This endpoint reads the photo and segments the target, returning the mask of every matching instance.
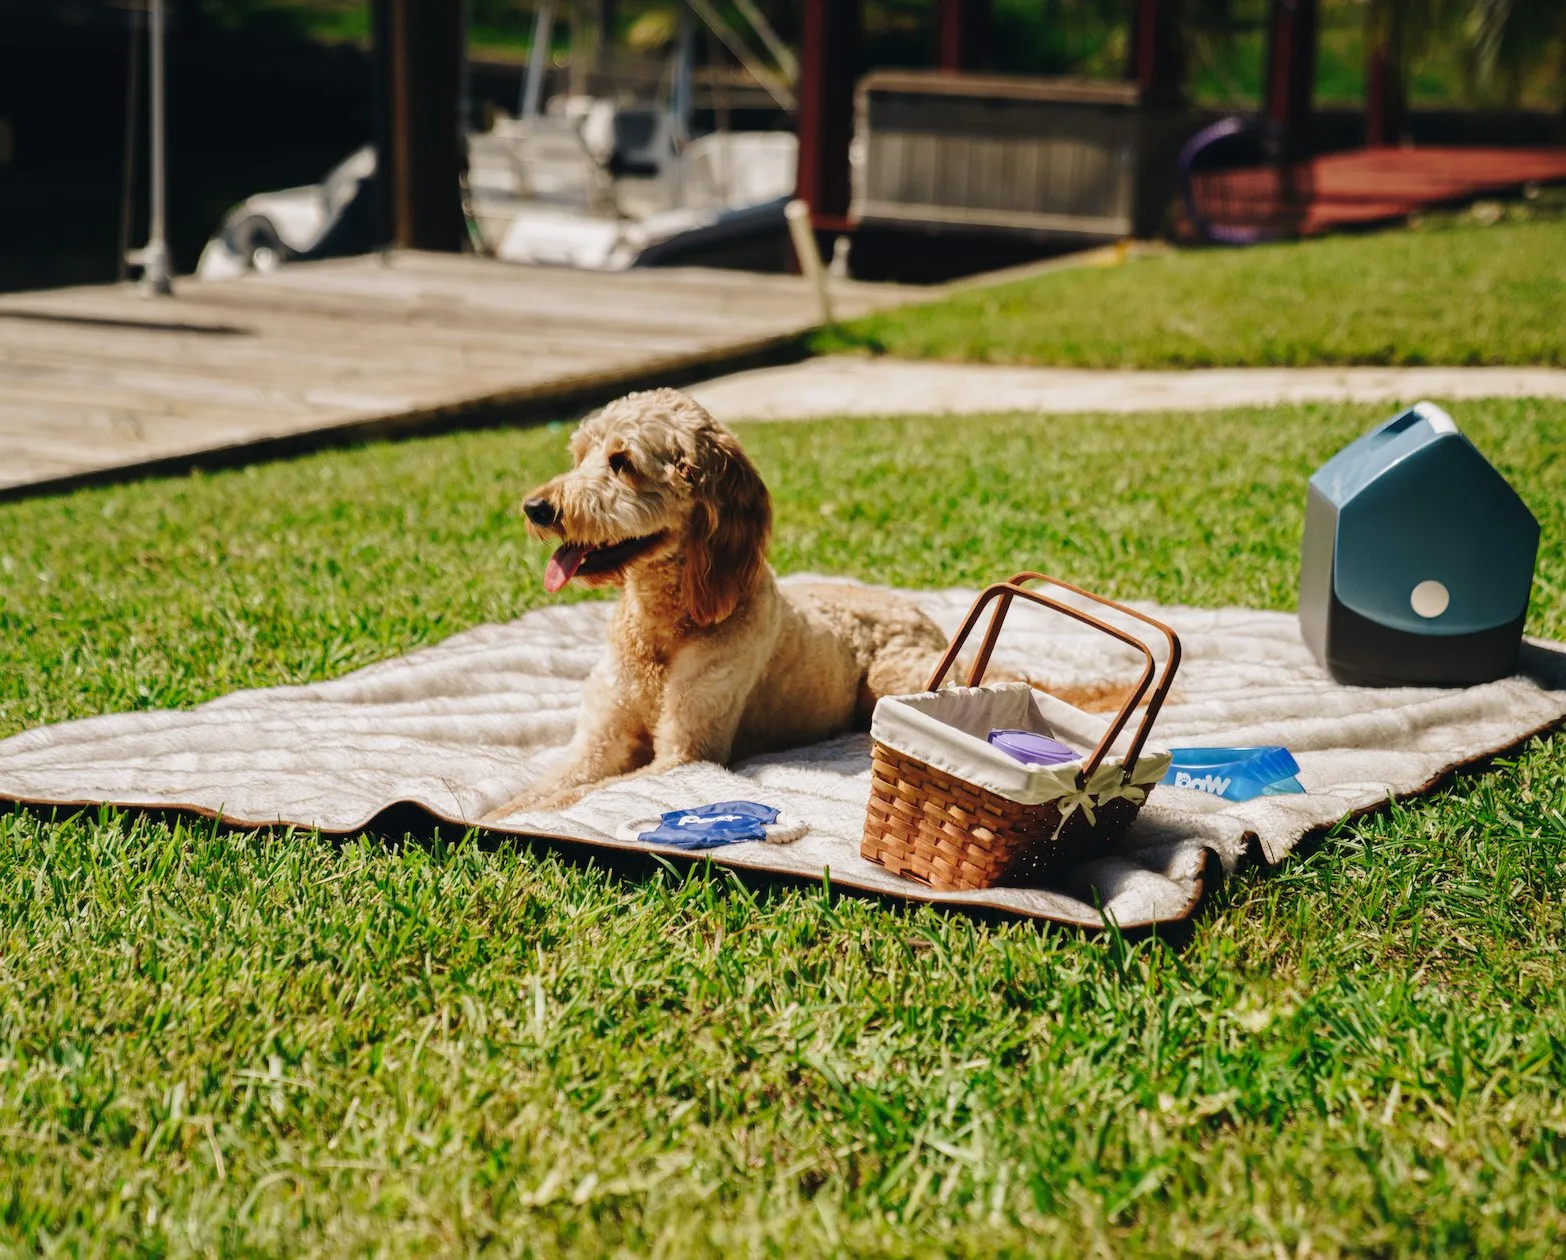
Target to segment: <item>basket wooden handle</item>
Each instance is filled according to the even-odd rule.
[[[1170,626],[1126,605],[1041,573],[1029,571],[1014,575],[1009,584],[1019,586],[1028,581],[1046,582],[1072,592],[1079,596],[1114,609],[1131,618],[1151,627],[1164,637],[1168,650],[1163,669],[1148,701],[1147,710],[1128,749],[1125,761],[1128,773],[1144,745],[1154,723],[1171,690],[1174,676],[1182,659],[1182,648],[1178,635]],[[1140,692],[1129,699],[1109,737],[1111,742],[1142,700]]]
[[[951,668],[986,606],[999,600],[967,679],[967,686],[979,686],[994,650],[1002,624],[1013,600],[1018,597],[1059,612],[1096,629],[1141,652],[1145,662],[1139,681],[1082,769],[1084,778],[1094,773],[1148,692],[1158,671],[1151,648],[1131,634],[1084,611],[1022,586],[1025,581],[1044,581],[1121,612],[1158,630],[1168,642],[1169,653],[1144,715],[1124,758],[1125,775],[1130,773],[1170,689],[1182,653],[1178,637],[1170,627],[1127,606],[1040,573],[1024,571],[1007,582],[994,584],[981,592],[930,679],[927,690],[936,691]]]

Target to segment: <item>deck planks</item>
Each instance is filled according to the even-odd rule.
[[[97,286],[0,296],[0,496],[51,489],[94,478],[181,466],[245,447],[264,453],[308,442],[455,423],[480,407],[539,405],[727,362],[798,335],[818,322],[814,294],[796,277],[689,268],[607,274],[511,266],[473,257],[404,253],[290,266],[274,274],[217,282],[182,280],[172,301],[145,299],[127,287]],[[931,295],[927,292],[834,281],[834,309],[847,316]]]

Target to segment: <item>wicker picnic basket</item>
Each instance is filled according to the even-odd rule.
[[[941,891],[977,890],[1003,883],[1037,884],[1086,857],[1129,827],[1148,791],[1168,770],[1169,753],[1146,746],[1147,736],[1169,691],[1180,660],[1180,641],[1169,627],[1126,606],[1030,571],[982,591],[921,695],[881,698],[872,723],[872,781],[861,851],[865,859]],[[1028,601],[1070,616],[1138,650],[1145,659],[1140,680],[1110,724],[1022,682],[981,685],[1005,617],[1015,599]],[[1027,766],[986,742],[990,729],[1023,728],[1063,742],[1079,753],[1076,760],[1049,766]],[[1150,647],[1132,634],[1077,607],[1023,586],[1030,581],[1048,582],[1092,603],[1108,606],[1160,632],[1169,647],[1161,672]],[[996,605],[965,687],[940,688],[986,607]],[[1145,699],[1145,715],[1129,740],[1123,735],[1132,716]]]

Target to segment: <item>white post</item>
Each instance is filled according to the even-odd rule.
[[[166,234],[165,74],[164,61],[164,0],[148,0],[149,10],[150,82],[151,105],[150,118],[150,145],[151,163],[150,178],[151,210],[148,244],[139,254],[143,270],[141,290],[150,295],[170,296],[173,290]]]
[[[795,199],[786,204],[785,215],[792,242],[802,273],[815,289],[821,324],[826,325],[834,322],[828,276],[817,245],[809,207],[803,200]]]
[[[537,8],[528,63],[525,74],[520,116],[525,119],[533,119],[539,115],[543,81],[549,65],[549,46],[552,38],[553,18],[553,3],[549,0],[544,0]]]
[[[678,11],[676,61],[672,89],[674,122],[678,142],[683,144],[691,138],[694,107],[693,77],[695,50],[695,30],[691,12],[687,6],[681,5]]]

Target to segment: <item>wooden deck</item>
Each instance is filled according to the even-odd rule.
[[[1322,156],[1313,162],[1313,198],[1304,229],[1308,235],[1338,228],[1402,218],[1419,210],[1466,201],[1480,196],[1515,192],[1527,183],[1548,183],[1566,180],[1566,147],[1541,148],[1420,147],[1364,149]]]
[[[145,299],[126,287],[100,286],[0,296],[0,498],[126,475],[270,456],[318,445],[563,410],[636,386],[682,381],[774,354],[818,321],[814,293],[799,278],[702,269],[662,269],[610,274],[516,267],[470,257],[404,253],[292,266],[271,275],[216,282],[181,281],[173,300]],[[833,287],[836,313],[849,316],[908,300],[916,291],[841,282]]]
[[[1359,149],[1320,155],[1291,168],[1295,202],[1282,202],[1278,170],[1266,166],[1204,171],[1197,176],[1206,219],[1222,227],[1274,227],[1281,217],[1295,219],[1300,235],[1313,236],[1337,230],[1399,221],[1421,211],[1462,204],[1484,196],[1513,195],[1530,183],[1546,184],[1566,181],[1566,146],[1523,148],[1469,147],[1428,147]],[[1191,236],[1191,226],[1181,211],[1182,234]]]

